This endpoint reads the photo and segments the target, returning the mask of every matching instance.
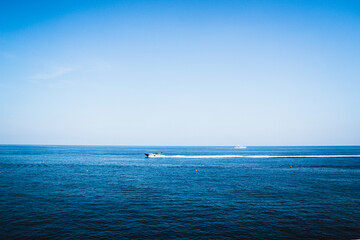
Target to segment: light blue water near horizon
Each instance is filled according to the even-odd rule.
[[[0,239],[183,239],[351,239],[360,238],[360,146],[302,147],[272,147],[250,146],[246,149],[235,149],[231,147],[155,147],[133,146],[51,146],[29,145],[0,145]],[[166,156],[179,155],[187,156],[240,155],[253,157],[215,158],[145,158],[144,152],[163,152]],[[269,158],[269,156],[290,156],[282,158]],[[316,155],[322,157],[299,157]]]

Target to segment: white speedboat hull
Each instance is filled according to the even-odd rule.
[[[163,157],[162,153],[145,153],[146,157],[151,158],[159,158]]]

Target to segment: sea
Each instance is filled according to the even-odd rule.
[[[360,146],[281,147],[249,146],[245,149],[236,149],[232,146],[211,147],[93,146],[0,145],[0,239],[223,239],[360,239]],[[163,158],[146,158],[144,153],[163,152]]]

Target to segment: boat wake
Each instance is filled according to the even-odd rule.
[[[157,155],[155,156],[150,156],[153,158],[360,158],[360,155]]]

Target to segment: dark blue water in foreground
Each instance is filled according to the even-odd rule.
[[[250,147],[236,150],[231,147],[129,147],[107,146],[20,146],[0,145],[0,239],[170,239],[351,239],[360,238],[360,158],[250,158],[198,159],[180,158],[148,159],[144,158],[144,152],[162,151],[167,155],[340,155],[360,155],[360,147]]]

